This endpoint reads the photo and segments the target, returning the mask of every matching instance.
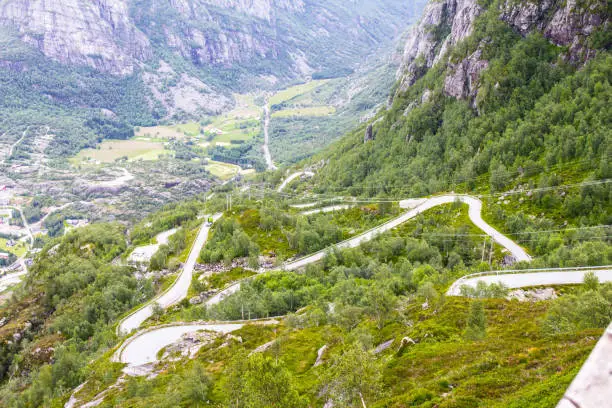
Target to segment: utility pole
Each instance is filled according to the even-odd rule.
[[[484,235],[482,251],[481,260],[481,262],[484,262],[485,249],[486,245],[487,236],[485,235]]]
[[[491,241],[489,257],[489,263],[491,269],[492,267],[492,261],[493,249],[494,243],[493,239],[490,239]]]

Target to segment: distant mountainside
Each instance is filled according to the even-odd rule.
[[[406,43],[392,106],[374,120],[348,135],[326,153],[316,156],[312,162],[327,164],[319,171],[318,188],[323,191],[347,191],[360,196],[419,196],[440,191],[499,191],[528,184],[544,187],[589,178],[609,178],[610,137],[611,63],[610,9],[606,1],[566,2],[444,0],[432,2],[427,6],[420,23],[413,28]],[[569,195],[562,194],[559,199],[569,201]]]
[[[396,0],[343,2],[339,1],[289,0],[101,0],[91,1],[77,0],[41,1],[9,0],[0,5],[0,22],[6,26],[14,26],[23,41],[36,47],[46,56],[65,64],[89,66],[99,71],[120,75],[129,75],[142,64],[158,62],[163,49],[181,57],[197,66],[214,66],[229,67],[235,64],[260,65],[262,75],[284,75],[307,74],[340,66],[348,69],[363,56],[391,40],[404,30],[406,19],[419,12],[423,2],[415,2],[408,5]],[[280,62],[279,67],[266,66],[264,60],[276,60]]]
[[[340,0],[78,0],[7,0],[0,3],[0,123],[4,131],[30,125],[51,126],[57,135],[48,152],[64,156],[84,147],[92,147],[103,135],[86,125],[87,119],[102,115],[105,120],[131,125],[153,125],[161,120],[172,121],[196,119],[226,111],[234,105],[232,93],[283,88],[289,84],[313,78],[344,77],[354,71],[362,71],[368,61],[393,50],[397,38],[420,13],[426,1],[407,2],[400,0],[360,0],[347,2]]]
[[[346,75],[377,49],[387,47],[407,26],[407,21],[419,13],[425,0],[407,3],[397,0],[372,1],[270,0],[71,0],[45,1],[7,0],[0,5],[0,25],[18,41],[32,48],[51,60],[70,67],[89,67],[99,73],[122,77],[135,76],[144,83],[148,106],[162,116],[185,113],[219,112],[231,104],[227,91],[274,87],[312,75],[327,76]],[[27,63],[18,56],[5,53],[0,60],[0,66],[16,70],[31,69],[38,63]]]

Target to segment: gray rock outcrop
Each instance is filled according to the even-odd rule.
[[[146,60],[152,56],[152,50],[148,38],[134,26],[130,18],[127,1],[123,0],[6,0],[0,4],[0,25],[12,26],[18,30],[25,42],[35,46],[46,56],[65,64],[86,65],[101,71],[119,75],[130,75],[139,61]]]
[[[581,3],[576,0],[566,0],[564,7],[558,7],[554,12],[550,12],[557,2],[554,0],[544,0],[536,3],[524,2],[518,3],[507,0],[501,13],[501,19],[505,21],[522,35],[526,35],[535,30],[542,32],[546,38],[556,45],[569,47],[568,56],[571,61],[583,61],[594,56],[595,52],[588,47],[587,37],[598,28],[605,30],[609,30],[609,18],[605,12],[607,5],[605,1],[601,0],[585,3]]]
[[[374,138],[373,125],[371,124],[369,124],[366,129],[364,136],[364,143],[375,139]]]
[[[411,31],[404,49],[403,61],[398,73],[401,83],[399,88],[400,92],[405,91],[410,86],[446,54],[447,50],[471,34],[474,20],[482,11],[476,0],[445,0],[430,2],[426,8],[420,22]]]
[[[447,66],[444,90],[447,95],[461,99],[472,99],[478,94],[478,82],[481,72],[487,68],[489,64],[483,57],[480,47],[460,61],[452,61],[448,59],[448,51],[472,33],[475,20],[483,11],[477,0],[442,0],[429,3],[420,22],[412,28],[404,48],[403,61],[397,74],[400,84],[398,92],[404,92],[432,67],[439,62]],[[557,45],[569,47],[566,56],[571,62],[581,62],[593,57],[596,53],[590,46],[589,36],[596,30],[609,30],[609,18],[606,13],[606,1],[599,0],[586,4],[571,0],[562,5],[557,0],[544,0],[540,2],[520,2],[508,0],[500,5],[499,18],[507,23],[520,35],[525,36],[535,31],[541,32],[548,40]]]
[[[449,64],[450,73],[446,76],[444,90],[447,95],[452,96],[458,99],[465,99],[469,97],[475,97],[478,89],[478,80],[482,71],[488,67],[488,61],[481,60],[481,50],[478,50],[457,64]]]

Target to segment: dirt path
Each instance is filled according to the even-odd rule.
[[[14,150],[25,138],[29,129],[29,125],[24,131],[21,138],[14,143],[10,148],[7,156],[5,160],[10,158],[12,155],[14,151]]]
[[[270,114],[270,110],[267,104],[264,107],[264,141],[263,150],[268,170],[277,170],[277,167],[274,165],[271,154],[269,150],[269,134]]]

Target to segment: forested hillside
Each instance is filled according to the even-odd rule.
[[[612,318],[612,238],[611,141],[612,61],[607,1],[433,0],[407,38],[401,69],[391,93],[388,106],[327,150],[299,163],[302,172],[290,178],[288,169],[237,178],[189,201],[171,204],[152,215],[71,230],[64,237],[36,239],[40,249],[23,283],[0,309],[0,405],[12,408],[58,407],[405,408],[552,408],[559,402]],[[191,75],[223,47],[197,42],[219,28],[194,18],[203,8],[243,25],[225,45],[259,30],[268,39],[267,18],[287,19],[262,6],[301,7],[307,15],[326,6],[342,11],[372,2],[256,0],[248,18],[236,11],[249,2],[221,1],[176,1],[168,11],[160,0],[133,1],[144,8],[130,11],[165,61],[148,73],[173,70],[178,84],[182,73]],[[22,74],[43,91],[31,101],[17,86],[10,88],[11,122],[41,107],[61,117],[71,106],[93,142],[100,132],[118,138],[130,137],[129,117],[152,122],[167,114],[160,101],[160,116],[140,108],[142,77],[88,76],[89,67],[68,72],[55,63]],[[336,92],[322,86],[319,90],[266,100],[278,123],[271,126],[272,137],[327,124],[311,119],[289,126],[292,111],[327,106],[314,103]],[[61,87],[62,102],[57,105],[39,75],[59,69],[58,84],[86,83],[87,95],[68,86]],[[517,279],[548,273],[562,278],[544,286],[538,279],[508,287],[496,278]],[[312,46],[319,65],[339,63],[322,42]],[[255,44],[254,72],[265,75],[268,51]],[[239,82],[247,65],[238,58],[222,80]],[[116,85],[127,90],[112,100],[116,117],[100,110]],[[43,199],[33,201],[25,216],[42,215]],[[168,24],[164,37],[154,27],[180,15],[181,24]],[[134,261],[133,253],[153,248],[149,261]],[[287,162],[305,156],[292,145],[285,153]],[[361,27],[375,36],[385,31],[364,23]],[[164,169],[153,166],[149,178],[162,178]],[[468,285],[471,274],[492,279]],[[342,39],[347,55],[357,58],[355,49]],[[338,74],[322,68],[315,71],[321,78]],[[136,315],[144,316],[138,323],[123,325]],[[295,36],[282,41],[301,42],[301,30]],[[570,273],[580,274],[581,280],[567,280]],[[64,138],[65,151],[75,148]],[[463,201],[452,192],[469,194]],[[30,50],[27,58],[43,58]],[[279,60],[296,56],[278,53]]]
[[[609,17],[605,3],[595,2],[587,13],[587,5],[575,5],[572,13],[586,16],[580,21],[592,21],[596,15],[601,22],[578,53],[571,37],[566,44],[555,45],[538,27],[520,32],[503,19],[508,3],[493,1],[480,3],[487,8],[475,16],[471,35],[445,51],[450,28],[447,22],[425,26],[435,41],[430,45],[440,61],[427,70],[427,57],[422,53],[412,60],[391,107],[371,124],[370,138],[365,138],[367,124],[362,126],[327,152],[318,156],[312,161],[327,160],[316,181],[319,191],[334,192],[345,191],[358,196],[410,197],[451,190],[467,192],[472,191],[496,193],[522,185],[544,187],[610,177],[609,160],[611,154],[609,140],[612,63],[608,25]],[[552,16],[562,8],[553,5],[546,11]],[[520,9],[525,2],[511,3]],[[415,83],[406,88],[406,81]]]

